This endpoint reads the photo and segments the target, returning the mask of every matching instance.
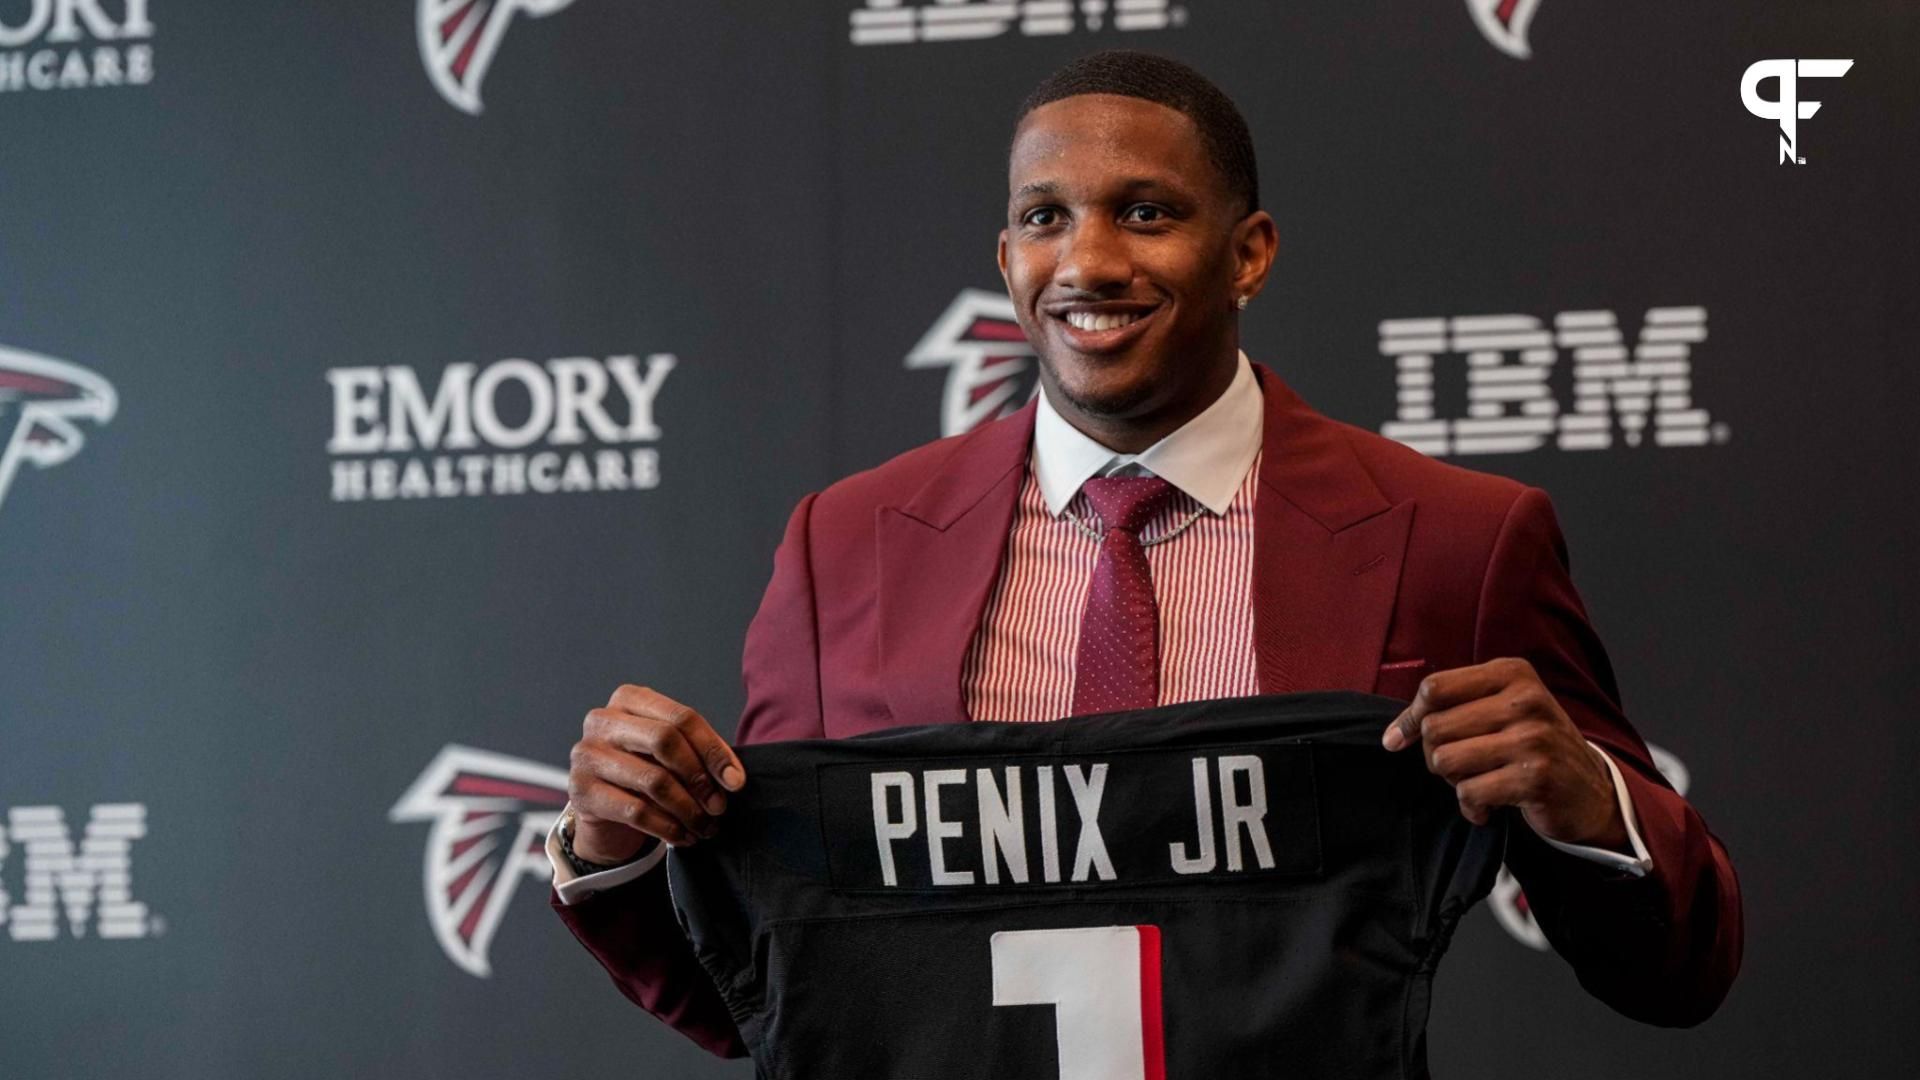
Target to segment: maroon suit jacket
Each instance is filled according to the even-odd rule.
[[[1694,809],[1662,779],[1623,712],[1609,662],[1571,581],[1564,542],[1546,494],[1513,481],[1452,466],[1314,412],[1268,368],[1255,364],[1266,407],[1255,518],[1253,592],[1258,683],[1263,694],[1339,688],[1409,698],[1424,674],[1507,656],[1527,658],[1583,733],[1619,761],[1654,868],[1640,879],[1555,850],[1524,828],[1514,830],[1507,857],[1543,930],[1589,991],[1629,1017],[1664,1025],[1697,1024],[1716,1009],[1739,968],[1743,919],[1736,878],[1726,853]],[[961,668],[1000,566],[1029,457],[1035,409],[1031,404],[1003,420],[911,451],[803,499],[791,516],[762,605],[747,632],[743,663],[747,700],[737,742],[852,736],[893,726],[965,722]],[[661,872],[556,910],[629,998],[717,1054],[745,1053],[728,1012],[676,927]]]

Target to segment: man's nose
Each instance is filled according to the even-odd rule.
[[[1122,235],[1109,223],[1096,220],[1078,225],[1069,236],[1066,249],[1056,267],[1055,284],[1075,291],[1093,293],[1123,288],[1130,283],[1132,275],[1131,259]]]

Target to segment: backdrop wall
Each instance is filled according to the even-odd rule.
[[[1024,400],[1033,383],[992,263],[1013,105],[1047,71],[1085,50],[1124,45],[1181,56],[1220,81],[1250,119],[1283,249],[1272,282],[1245,317],[1245,345],[1326,413],[1550,491],[1633,717],[1729,845],[1746,887],[1748,966],[1719,1016],[1690,1033],[1636,1027],[1585,996],[1505,894],[1469,920],[1441,977],[1431,1032],[1439,1076],[1690,1077],[1909,1075],[1916,1062],[1913,668],[1914,143],[1920,17],[1911,4],[1579,5],[1549,0],[1325,4],[1174,0],[997,3],[487,0],[219,4],[186,0],[0,0],[0,899],[0,1076],[740,1076],[628,1005],[546,909],[538,836],[552,818],[581,716],[624,680],[655,684],[729,726],[741,702],[737,652],[788,510],[803,493]],[[1741,78],[1755,62],[1843,58],[1847,71],[1774,64],[1744,106]]]

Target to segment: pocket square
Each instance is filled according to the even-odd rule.
[[[1417,691],[1421,680],[1431,672],[1431,667],[1424,658],[1388,662],[1380,665],[1374,689],[1375,694],[1404,701],[1410,700]]]

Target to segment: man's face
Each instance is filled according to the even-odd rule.
[[[1208,157],[1193,121],[1174,109],[1135,98],[1103,94],[1069,97],[1035,109],[1021,122],[1010,155],[1008,223],[1000,238],[1000,264],[1020,322],[1039,356],[1042,381],[1083,414],[1123,421],[1182,407],[1238,347],[1233,300],[1248,285],[1234,237],[1243,210]]]

